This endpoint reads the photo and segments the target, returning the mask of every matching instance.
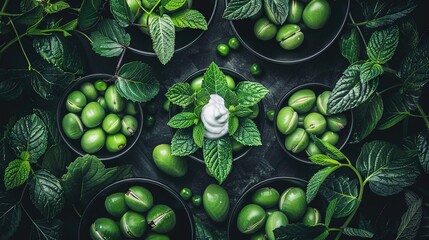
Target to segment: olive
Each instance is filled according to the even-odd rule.
[[[126,0],[126,2],[130,10],[130,11],[134,18],[133,19],[137,18],[140,14],[141,11],[140,6],[140,0]]]
[[[307,132],[303,129],[301,128],[297,128],[297,129],[285,138],[285,146],[287,150],[296,153],[302,152],[308,146],[309,140],[309,136]]]
[[[251,115],[248,116],[248,118],[253,119],[257,118],[259,114],[259,105],[257,104],[252,106],[249,108],[253,111]]]
[[[266,209],[271,208],[277,205],[280,196],[279,192],[275,189],[270,187],[265,187],[257,190],[252,196],[252,202],[259,205]]]
[[[105,141],[106,137],[104,131],[100,128],[95,128],[89,130],[84,133],[81,139],[81,146],[83,150],[87,153],[95,153],[102,149],[105,144]]]
[[[62,128],[64,132],[67,137],[74,140],[78,139],[82,136],[84,132],[83,125],[80,119],[76,114],[72,113],[68,113],[63,117],[62,124]]]
[[[258,64],[254,63],[256,64],[252,64],[250,67],[250,69],[251,75],[256,76],[258,76],[262,74],[262,67]]]
[[[145,239],[146,240],[170,240],[170,238],[166,235],[158,234],[154,233],[150,233]]]
[[[270,40],[274,38],[277,32],[277,27],[273,24],[267,19],[265,18],[261,18],[255,23],[254,28],[254,33],[257,38],[265,41]]]
[[[287,135],[295,131],[297,127],[298,121],[298,114],[294,110],[292,107],[286,106],[288,107],[283,107],[279,112],[276,120],[277,128],[281,133]]]
[[[244,145],[238,142],[234,139],[232,141],[232,148],[233,152],[237,152],[241,151],[244,147]]]
[[[307,147],[306,150],[306,152],[308,156],[312,156],[317,154],[321,154],[322,152],[316,145],[314,142],[310,142]]]
[[[121,236],[120,230],[116,222],[108,218],[99,218],[95,220],[95,222],[91,225],[90,230],[90,234],[92,239],[97,240],[106,240],[104,239],[118,240],[122,239]]]
[[[155,163],[158,168],[163,172],[168,175],[175,177],[182,177],[187,173],[188,169],[188,163],[186,159],[182,157],[176,156],[171,155],[171,146],[168,144],[160,144],[154,148],[152,156]]]
[[[321,215],[320,213],[316,208],[308,207],[304,215],[301,220],[303,224],[310,226],[313,226],[319,224],[321,221]]]
[[[68,95],[66,103],[66,107],[69,112],[76,113],[80,112],[85,106],[87,104],[87,100],[85,95],[82,92],[78,91],[73,91]]]
[[[125,107],[125,102],[124,98],[121,97],[116,88],[115,85],[112,85],[108,87],[105,94],[105,98],[107,105],[108,108],[111,112],[118,113],[123,111]]]
[[[97,80],[94,82],[94,86],[97,91],[101,92],[105,92],[107,88],[107,83],[105,81],[101,80]]]
[[[132,211],[128,211],[121,217],[120,222],[120,228],[123,235],[127,238],[138,238],[142,236],[146,230],[146,220],[144,216],[138,213]]]
[[[325,132],[327,123],[326,124],[326,119],[319,113],[312,112],[307,115],[304,120],[304,127],[307,132],[312,134],[319,135]]]
[[[114,134],[118,132],[121,128],[121,120],[118,115],[117,115],[113,113],[109,113],[104,119],[102,123],[102,127],[104,131],[108,134]]]
[[[267,239],[265,233],[263,232],[259,232],[255,234],[250,237],[250,240],[265,240]]]
[[[133,116],[137,115],[137,110],[136,105],[135,103],[131,101],[127,101],[126,104],[125,109],[125,113],[129,115],[133,115]]]
[[[105,111],[104,109],[99,103],[95,102],[90,102],[90,103],[86,105],[82,111],[81,118],[84,125],[89,128],[93,128],[96,127],[101,124],[105,116]]]
[[[191,84],[191,88],[196,92],[200,90],[201,90],[202,86],[202,83],[204,79],[204,77],[205,76],[201,75],[197,77],[192,80]]]
[[[158,233],[166,233],[170,231],[175,227],[176,223],[176,216],[174,211],[168,206],[161,204],[157,204],[159,205],[156,205],[149,211],[147,215],[147,219],[148,223],[152,230]]]
[[[226,78],[228,88],[231,90],[233,90],[234,89],[236,85],[234,79],[229,75],[225,75],[225,80]]]
[[[278,228],[286,225],[289,224],[289,221],[286,215],[279,211],[275,211],[269,216],[268,216],[265,227],[265,231],[267,236],[269,240],[274,240],[275,238],[274,233],[273,231]]]
[[[273,23],[277,25],[281,25],[282,23],[278,21],[277,20],[274,13],[273,14],[272,9],[269,5],[269,1],[264,1],[264,8],[267,18]]]
[[[234,37],[230,38],[228,42],[228,46],[232,49],[236,50],[240,47],[240,43],[238,39]]]
[[[85,82],[80,86],[80,90],[86,97],[88,101],[88,102],[97,100],[98,94],[98,93],[96,89],[93,84],[89,82]]]
[[[180,196],[185,200],[189,200],[192,196],[192,193],[191,189],[187,188],[183,188],[180,192]]]
[[[108,111],[107,105],[104,97],[103,96],[99,96],[96,101],[98,103],[102,106],[104,110]]]
[[[218,222],[223,222],[226,218],[228,214],[230,205],[228,193],[220,186],[216,184],[212,184],[207,186],[204,192],[203,197],[203,205],[205,210],[207,214],[213,221]]]
[[[273,110],[269,110],[266,114],[266,116],[269,121],[273,121],[274,119],[275,111]]]
[[[224,57],[228,55],[229,55],[230,49],[228,45],[222,43],[217,45],[217,50],[218,54]]]
[[[300,188],[296,187],[290,187],[282,193],[279,203],[279,209],[283,212],[285,213],[289,220],[293,221],[297,221],[302,218],[306,211],[307,207],[306,196],[304,190]]]
[[[145,212],[151,208],[152,208],[153,204],[153,196],[151,192],[147,189],[141,186],[134,186],[129,188],[129,189],[125,194],[125,202],[128,207],[133,210],[137,212]]]
[[[332,116],[328,116],[326,120],[328,129],[334,132],[338,132],[345,128],[345,127],[347,124],[347,119],[345,115],[341,113],[341,114],[334,115]]]
[[[329,18],[331,13],[331,9],[329,3],[325,0],[314,0],[307,4],[307,5],[304,9],[302,18],[304,23],[308,28],[313,29],[319,29],[323,27],[327,22]]]
[[[121,133],[128,137],[132,136],[137,133],[138,129],[138,122],[136,118],[130,115],[126,115],[122,118],[121,125]]]
[[[298,118],[298,127],[303,127],[304,125],[304,120],[306,116],[307,115],[299,115]]]
[[[163,108],[166,112],[170,112],[169,111],[171,105],[171,102],[167,99],[163,104]]]
[[[118,152],[126,147],[127,143],[127,138],[122,133],[118,133],[113,135],[108,135],[106,139],[106,143],[105,145],[108,152],[114,153]]]
[[[300,90],[299,90],[293,94],[292,94],[288,100],[288,106],[292,107],[293,109],[299,113],[305,113],[309,111],[314,107],[316,101],[316,97],[315,92],[309,89],[302,89]]]
[[[154,116],[150,115],[144,115],[144,120],[143,124],[145,128],[149,128],[153,127],[156,121],[156,118]]]
[[[107,212],[111,215],[115,217],[121,217],[128,209],[128,208],[125,202],[125,197],[124,193],[115,193],[106,197],[105,202],[105,208]]]
[[[153,18],[151,17],[157,15],[153,13],[149,15],[147,12],[143,11],[142,15],[140,17],[137,22],[138,22],[138,27],[144,34],[149,35],[150,35],[150,28],[149,26],[150,18]]]
[[[237,227],[240,232],[246,234],[251,234],[256,232],[264,226],[266,219],[266,214],[263,208],[255,204],[248,204],[240,210],[240,211],[237,218]]]
[[[329,91],[324,91],[324,92],[320,94],[317,98],[316,103],[317,111],[326,116],[328,115],[327,112],[327,108],[328,100],[331,94],[331,92]]]
[[[199,207],[202,203],[202,197],[199,195],[194,195],[191,200],[192,204],[197,207]]]
[[[322,135],[320,139],[332,145],[336,145],[337,144],[339,140],[339,136],[338,134],[331,131],[328,131],[326,132]]]
[[[304,8],[303,4],[297,0],[290,0],[289,3],[289,13],[287,19],[287,20],[289,23],[293,23],[295,24],[300,22],[301,20]]]
[[[293,50],[297,48],[303,43],[304,39],[304,34],[299,26],[295,24],[287,24],[283,26],[282,26],[277,33],[276,38],[282,48],[288,50]]]

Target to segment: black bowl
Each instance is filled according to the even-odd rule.
[[[311,59],[319,55],[333,43],[340,33],[347,19],[350,5],[350,0],[338,1],[329,0],[332,9],[330,18],[326,25],[322,29],[316,30],[309,29],[303,31],[305,35],[304,40],[301,46],[294,50],[283,50],[275,39],[275,38],[269,41],[262,41],[255,37],[253,28],[256,20],[252,19],[239,20],[235,21],[230,21],[234,33],[239,40],[250,52],[267,61],[280,64],[290,64],[303,62]],[[231,0],[225,0],[226,4]]]
[[[234,207],[229,219],[228,226],[228,239],[234,240],[239,239],[249,239],[250,235],[247,235],[240,232],[237,227],[237,222],[238,214],[243,207],[251,202],[252,194],[257,190],[264,187],[272,187],[278,190],[281,195],[284,190],[290,187],[299,187],[305,190],[308,182],[304,180],[298,178],[290,177],[276,177],[274,178],[266,179],[254,185],[249,188],[242,194],[237,202]],[[314,200],[308,205],[316,208],[320,211],[323,217],[325,211],[326,205],[326,200],[318,194]]]
[[[276,138],[282,149],[291,157],[296,160],[300,161],[304,163],[313,164],[308,158],[307,154],[303,151],[299,153],[295,154],[287,150],[284,144],[286,136],[279,132],[277,128],[276,120],[279,112],[283,107],[287,106],[287,102],[290,96],[297,91],[303,89],[309,89],[313,90],[316,94],[316,96],[323,92],[328,90],[330,91],[333,89],[328,86],[323,84],[317,83],[307,83],[302,85],[301,85],[294,88],[285,94],[277,105],[274,118],[274,127]],[[347,143],[351,135],[353,126],[353,112],[350,110],[345,112],[347,119],[347,125],[344,129],[339,132],[339,141],[336,145],[337,148],[341,150]]]
[[[68,138],[63,131],[61,124],[63,116],[69,111],[65,108],[65,104],[68,94],[72,91],[76,89],[83,83],[88,81],[103,80],[107,80],[112,78],[114,76],[107,74],[92,74],[78,79],[68,88],[60,99],[58,104],[56,116],[57,116],[57,126],[59,130],[61,136],[65,143],[76,153],[81,156],[88,154],[81,149],[80,139],[74,140]],[[143,128],[143,113],[141,105],[138,103],[136,103],[137,111],[137,115],[136,117],[139,123],[139,128],[136,134],[132,136],[127,138],[127,146],[119,152],[115,153],[108,152],[104,147],[98,152],[93,154],[103,161],[110,160],[117,158],[123,155],[131,149],[135,145],[139,138]]]
[[[259,108],[259,115],[254,119],[253,119],[257,126],[261,135],[264,125],[265,120],[264,115],[264,107],[261,100],[258,104]],[[223,73],[230,76],[235,80],[236,84],[242,81],[248,81],[244,76],[229,68],[220,67]],[[233,162],[242,158],[253,148],[248,146],[244,146],[244,148],[237,152],[233,152]],[[193,79],[204,74],[208,68],[204,69],[201,69],[187,77],[183,82],[191,83]],[[194,154],[188,156],[191,158],[199,162],[204,163],[202,149],[198,149]],[[169,111],[169,120],[183,109],[179,106],[177,106],[172,104]],[[172,135],[178,130],[170,128]]]
[[[129,27],[127,30],[131,37],[131,43],[129,49],[133,52],[145,56],[155,57],[156,55],[152,47],[152,41],[150,37],[142,32],[136,27]],[[207,30],[205,31],[197,29],[185,29],[176,33],[175,46],[175,53],[179,52],[189,47],[199,39]],[[191,8],[197,10],[202,13],[206,19],[209,27],[215,15],[217,8],[218,4],[218,0],[194,0]]]
[[[83,213],[80,221],[79,230],[79,240],[85,240],[90,238],[89,232],[90,226],[98,217],[105,217],[112,218],[106,211],[104,205],[105,198],[109,195],[118,192],[126,192],[131,187],[136,185],[145,187],[154,195],[154,204],[164,204],[171,207],[174,211],[176,215],[176,226],[169,234],[174,240],[176,236],[181,236],[175,239],[188,239],[190,240],[194,238],[194,231],[192,215],[186,204],[174,190],[162,183],[151,179],[143,178],[130,178],[113,183],[98,193],[89,203]]]

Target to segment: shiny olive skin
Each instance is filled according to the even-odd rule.
[[[267,238],[264,232],[259,232],[255,234],[253,234],[250,238],[250,240],[266,240]]]
[[[295,24],[300,22],[301,20],[304,8],[304,6],[300,1],[296,0],[290,0],[289,3],[289,13],[286,21],[290,23],[294,23]]]
[[[204,79],[204,77],[205,76],[201,75],[199,76],[198,76],[192,80],[191,84],[191,88],[196,92],[200,90],[201,90],[202,86],[202,83]]]
[[[97,152],[103,148],[105,144],[106,136],[103,130],[99,127],[99,128],[90,129],[84,133],[81,139],[81,146],[84,151],[91,154]]]
[[[120,117],[116,114],[112,113],[109,113],[104,119],[102,123],[102,127],[104,131],[108,134],[114,134],[118,132],[121,128],[121,121]]]
[[[291,95],[288,100],[288,106],[292,107],[293,109],[299,113],[305,113],[309,111],[314,107],[316,101],[316,97],[315,92],[309,89],[301,89]]]
[[[304,39],[304,34],[299,26],[295,24],[286,24],[281,27],[277,33],[276,38],[282,48],[286,50],[293,50],[299,47],[303,43]]]
[[[192,193],[191,189],[187,188],[183,188],[180,192],[180,196],[183,198],[181,199],[188,200],[192,197]]]
[[[285,146],[287,150],[292,152],[293,153],[297,153],[301,152],[306,149],[309,143],[309,136],[307,132],[303,129],[301,128],[297,128],[296,130],[289,135],[286,136],[285,141]]]
[[[107,83],[105,81],[101,80],[97,80],[94,82],[94,86],[97,91],[101,92],[105,92],[107,88]]]
[[[251,115],[248,116],[249,119],[254,119],[258,117],[259,113],[259,105],[257,104],[252,106],[249,108],[253,111]]]
[[[108,87],[105,94],[105,98],[107,106],[110,111],[115,113],[119,113],[123,111],[126,103],[124,98],[121,97],[115,86],[116,85],[112,85]]]
[[[303,127],[304,125],[304,120],[306,116],[307,115],[299,115],[298,118],[298,125],[299,127]]]
[[[150,18],[156,14],[153,14],[149,15],[149,14],[143,11],[142,15],[140,17],[137,21],[138,25],[139,23],[138,27],[144,34],[149,35],[150,35],[150,28],[149,26]]]
[[[264,226],[267,217],[265,212],[263,208],[256,204],[249,204],[242,208],[238,214],[237,221],[237,227],[240,232],[246,234],[251,234],[256,232]]]
[[[125,109],[125,113],[129,115],[133,115],[133,116],[137,115],[137,109],[136,104],[131,101],[127,101],[126,104]]]
[[[251,75],[256,76],[258,76],[262,74],[262,68],[259,64],[255,63],[256,64],[252,64],[250,68],[250,71]]]
[[[128,211],[121,217],[120,222],[120,229],[123,235],[128,238],[137,238],[142,237],[146,230],[146,220],[144,216],[138,213],[132,211]]]
[[[68,113],[63,117],[62,122],[62,128],[64,132],[67,137],[74,140],[78,139],[83,135],[84,131],[84,127],[79,117],[74,113]]]
[[[151,233],[144,239],[147,240],[170,240],[170,237],[166,235],[153,233]]]
[[[274,119],[275,111],[273,110],[269,110],[266,114],[266,116],[269,121],[273,121]]]
[[[261,18],[255,23],[254,28],[254,33],[257,38],[261,40],[265,41],[273,39],[276,35],[277,31],[277,27],[273,24],[267,19],[265,18]]]
[[[86,105],[82,111],[81,118],[82,122],[86,127],[91,128],[97,127],[97,126],[101,124],[105,116],[105,111],[104,109],[99,103],[95,102],[91,102]]]
[[[328,116],[326,120],[328,129],[334,132],[338,132],[345,128],[347,125],[347,119],[345,115],[341,113],[342,114],[331,115],[333,116]]]
[[[171,146],[168,144],[160,144],[154,148],[152,156],[155,163],[158,168],[163,172],[168,175],[175,177],[182,177],[187,173],[188,169],[188,163],[186,158],[171,155]]]
[[[111,215],[115,217],[121,217],[126,211],[127,213],[128,208],[125,202],[125,197],[124,193],[115,193],[106,197],[105,202],[105,208],[107,212]]]
[[[231,90],[233,90],[235,88],[236,84],[234,79],[229,75],[225,75],[225,80],[226,78],[228,88]]]
[[[114,153],[118,152],[125,148],[127,144],[127,138],[121,133],[115,133],[117,134],[107,136],[105,146],[107,151]]]
[[[269,216],[268,217],[265,226],[265,231],[267,236],[269,240],[273,240],[275,239],[273,230],[276,229],[282,226],[285,226],[290,223],[286,215],[283,213],[279,211],[275,211]]]
[[[136,134],[138,130],[138,122],[136,118],[130,115],[126,115],[122,118],[121,123],[121,133],[128,137],[130,137]]]
[[[307,209],[306,195],[303,189],[296,187],[290,187],[282,193],[279,203],[279,209],[284,213],[285,213],[289,220],[293,221],[297,221],[301,219],[305,213]]]
[[[233,152],[238,152],[242,150],[245,146],[242,144],[238,142],[234,139],[232,141],[232,148]]]
[[[296,130],[298,123],[298,114],[297,114],[292,107],[286,106],[288,107],[283,107],[279,112],[277,116],[276,122],[277,128],[281,133],[286,135],[290,134]]]
[[[321,215],[319,211],[316,208],[308,207],[305,214],[304,215],[301,220],[302,223],[309,226],[313,226],[319,224],[321,221]]]
[[[322,135],[320,139],[326,142],[331,144],[332,145],[336,145],[339,141],[339,134],[335,133],[331,131],[328,131],[326,132]]]
[[[230,38],[228,42],[228,46],[232,49],[236,50],[240,47],[240,43],[238,39],[234,37]]]
[[[134,18],[134,19],[138,17],[140,14],[142,10],[141,9],[139,5],[140,0],[126,0],[126,2]]]
[[[199,195],[194,195],[191,200],[192,204],[197,207],[201,206],[202,202],[202,197]]]
[[[302,18],[304,23],[308,28],[313,29],[319,29],[325,26],[330,17],[331,12],[331,8],[329,4],[326,0],[312,0],[304,9]]]
[[[95,240],[107,240],[105,239],[114,240],[120,240],[122,239],[120,230],[116,222],[108,218],[99,218],[91,225],[90,230],[90,234],[92,239]]]
[[[167,233],[169,232],[175,227],[176,223],[176,215],[175,213],[169,206],[161,204],[157,204],[159,205],[155,205],[151,210],[150,209],[147,215],[147,221],[152,230],[158,233]]]
[[[163,104],[163,107],[164,111],[169,112],[170,106],[171,108],[171,104],[170,100],[167,99]]]
[[[133,210],[137,212],[145,212],[152,208],[153,204],[153,196],[151,192],[147,189],[143,187],[139,186],[134,186],[129,188],[129,189],[125,194],[125,202],[128,207]]]
[[[104,110],[108,111],[107,105],[104,97],[103,96],[99,96],[96,101],[98,103],[104,108]]]
[[[203,194],[203,205],[205,210],[207,214],[213,221],[218,222],[223,222],[228,215],[229,209],[230,207],[229,196],[225,189],[220,186],[216,184],[212,184],[207,186]]]
[[[221,43],[222,44],[218,44],[216,48],[219,55],[223,56],[224,57],[228,56],[230,52],[230,49],[228,45]]]
[[[80,90],[86,97],[88,101],[88,102],[96,100],[98,96],[98,92],[93,84],[89,82],[85,82],[80,86]]]
[[[317,111],[326,116],[328,115],[327,110],[327,106],[329,98],[331,94],[331,91],[324,91],[324,92],[320,94],[317,98],[316,103]]]
[[[308,156],[312,156],[318,154],[322,154],[322,151],[317,147],[315,143],[311,141],[308,145],[305,151],[306,151],[306,152]]]
[[[87,103],[87,99],[85,95],[80,91],[72,91],[68,96],[65,104],[68,111],[74,113],[79,113],[85,107]]]
[[[146,115],[148,114],[144,115],[144,120],[143,124],[145,128],[149,128],[153,127],[156,121],[156,118],[154,116],[150,115]]]
[[[252,198],[252,202],[266,209],[271,208],[277,205],[280,196],[279,192],[275,189],[270,187],[265,187],[257,190],[253,193]]]
[[[313,112],[307,115],[304,120],[304,127],[307,132],[315,135],[319,135],[325,132],[327,123],[326,124],[326,119],[324,118],[322,114]]]

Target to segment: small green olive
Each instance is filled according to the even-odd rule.
[[[157,14],[153,13],[149,15],[147,12],[143,11],[142,15],[140,17],[137,21],[139,25],[138,26],[138,27],[144,34],[149,35],[150,35],[150,30],[149,23],[151,18]]]
[[[273,13],[272,9],[269,4],[269,1],[264,1],[264,8],[267,18],[273,23],[277,25],[281,25],[282,23],[277,21],[277,17],[276,19],[274,12]]]
[[[326,119],[319,113],[312,112],[307,115],[304,120],[304,127],[307,132],[315,135],[319,135],[325,132],[327,123],[326,124]]]
[[[192,197],[192,192],[190,188],[183,188],[180,192],[180,196],[183,198],[181,199],[188,200]]]
[[[112,112],[117,113],[119,113],[123,111],[125,107],[125,102],[124,98],[121,97],[115,86],[116,85],[112,85],[108,87],[105,94],[105,98],[107,105],[108,109]]]
[[[277,32],[277,27],[273,24],[267,19],[265,18],[261,18],[255,23],[254,28],[254,33],[257,38],[265,41],[270,40],[274,38]]]
[[[309,111],[314,107],[316,101],[316,97],[315,92],[309,89],[302,89],[300,90],[299,90],[293,94],[292,94],[288,100],[288,106],[292,107],[293,109],[299,113],[305,113]]]
[[[157,0],[141,0],[142,6],[146,9],[144,10],[151,11],[154,6],[155,8],[156,3],[157,5]]]
[[[227,85],[230,90],[233,90],[235,88],[236,84],[233,78],[229,75],[225,75],[226,81],[227,81]]]
[[[137,212],[145,212],[152,208],[153,204],[153,196],[151,192],[147,189],[141,186],[134,186],[129,188],[129,189],[125,194],[125,202],[128,207],[133,210]]]
[[[155,163],[158,168],[163,172],[168,175],[175,177],[182,177],[187,173],[188,169],[188,163],[186,158],[171,155],[171,146],[168,144],[160,144],[154,148],[152,156]]]
[[[307,132],[303,129],[301,128],[297,128],[296,130],[289,135],[286,136],[285,141],[285,146],[287,150],[292,152],[293,153],[297,153],[301,152],[306,149],[309,143],[309,136]]]
[[[118,133],[116,134],[107,136],[105,145],[108,152],[115,153],[120,151],[126,147],[127,143],[127,138],[122,133]]]
[[[142,236],[146,230],[146,220],[144,216],[138,213],[132,211],[128,211],[121,217],[120,222],[120,228],[123,235],[127,238],[138,238]]]
[[[137,115],[137,108],[135,103],[131,101],[127,101],[126,104],[125,109],[125,113],[129,115],[133,115],[133,116]]]
[[[334,115],[332,116],[328,116],[326,120],[328,129],[334,132],[338,132],[345,128],[347,124],[347,119],[345,115],[341,113],[341,114]]]
[[[104,147],[105,143],[106,136],[103,130],[99,127],[99,128],[90,129],[84,133],[81,139],[81,146],[83,150],[87,153],[95,153],[102,149]]]
[[[236,50],[240,47],[240,43],[238,39],[234,37],[230,38],[228,42],[228,46],[232,49]]]
[[[130,115],[126,115],[122,118],[121,125],[121,133],[128,137],[130,137],[136,134],[138,130],[138,122],[136,118]]]
[[[107,212],[111,215],[115,217],[121,217],[128,209],[128,208],[125,202],[125,197],[124,193],[115,193],[106,197],[105,202],[105,208]]]
[[[97,80],[94,82],[94,86],[97,91],[101,92],[105,92],[107,88],[107,83],[105,81],[101,80]]]
[[[290,1],[289,2],[289,13],[287,18],[287,22],[297,24],[295,23],[299,23],[301,20],[304,8],[303,4],[300,1],[296,0],[292,0]]]
[[[314,142],[310,142],[307,147],[306,150],[306,152],[308,156],[312,156],[317,154],[321,154],[322,152],[316,145]]]
[[[62,124],[62,128],[64,132],[67,137],[74,140],[78,139],[82,136],[84,132],[84,128],[82,123],[80,119],[76,114],[72,113],[68,113],[63,117]]]
[[[228,193],[220,186],[216,184],[212,184],[207,186],[204,192],[203,197],[203,205],[205,210],[207,214],[213,221],[218,222],[223,222],[226,218],[228,214],[230,206],[229,197]]]
[[[286,215],[283,213],[279,211],[275,211],[269,216],[268,216],[265,227],[265,231],[267,236],[269,240],[275,240],[274,231],[276,229],[282,226],[285,226],[289,224],[289,221]]]
[[[230,49],[228,45],[222,43],[217,45],[217,50],[218,54],[224,57],[228,55],[229,55]]]
[[[249,108],[253,111],[251,115],[248,116],[248,118],[253,119],[257,118],[259,114],[259,105],[257,104],[252,106]]]
[[[286,24],[281,27],[278,32],[276,36],[276,39],[279,43],[282,48],[286,50],[293,50],[297,48],[303,43],[304,39],[304,34],[299,26],[295,24]]]
[[[303,189],[296,187],[290,187],[282,193],[279,203],[279,209],[283,212],[285,213],[289,220],[293,221],[297,221],[302,218],[305,213],[307,208],[306,195]]]
[[[330,17],[331,11],[331,9],[329,3],[325,0],[312,0],[304,9],[302,18],[304,23],[308,28],[313,29],[319,29],[323,27],[327,22]]]
[[[250,240],[266,240],[267,238],[264,232],[260,231],[262,232],[259,232],[255,234],[253,234],[250,238]]]
[[[200,90],[201,90],[202,86],[202,83],[204,79],[204,77],[205,76],[201,75],[197,77],[192,80],[191,84],[191,88],[196,92]]]
[[[238,152],[242,150],[245,146],[242,144],[238,142],[234,139],[232,141],[232,148],[233,152]]]
[[[136,18],[140,15],[141,11],[140,4],[140,0],[126,0],[126,2],[129,8],[131,13],[134,17],[134,19]]]
[[[66,106],[67,110],[73,113],[77,113],[81,111],[85,106],[87,104],[87,100],[85,95],[80,91],[72,91],[68,96],[66,102]]]
[[[251,75],[256,76],[258,76],[262,74],[262,68],[260,64],[255,63],[250,66],[250,71]]]
[[[99,96],[96,101],[98,103],[102,106],[105,111],[108,111],[107,105],[104,97],[103,96]]]
[[[164,111],[169,112],[170,106],[171,108],[171,104],[170,100],[167,99],[163,104],[163,107]]]
[[[154,116],[146,114],[145,116],[144,114],[144,119],[143,124],[145,128],[149,128],[153,127],[156,121],[156,118]]]
[[[316,103],[317,111],[326,116],[328,115],[327,112],[327,108],[328,100],[331,94],[331,91],[324,91],[324,92],[320,94],[317,98]]]
[[[171,238],[166,235],[158,234],[154,233],[150,233],[145,239],[146,240],[171,240],[169,239]]]
[[[97,240],[104,240],[108,239],[113,240],[118,240],[122,239],[121,236],[120,230],[116,222],[108,218],[99,218],[91,225],[90,230],[90,234],[92,239]]]
[[[81,116],[82,122],[86,127],[91,128],[97,127],[97,126],[101,124],[105,116],[105,111],[103,107],[98,103],[96,102],[90,102],[83,108]]]
[[[280,196],[279,192],[275,189],[270,187],[265,187],[257,190],[252,196],[252,202],[259,205],[266,209],[271,208],[277,205]]]
[[[240,210],[240,211],[237,218],[237,227],[240,232],[246,234],[251,234],[256,232],[264,226],[266,219],[266,214],[263,208],[262,209],[259,205],[253,204],[248,204]]]
[[[289,107],[283,107],[279,112],[276,120],[277,128],[281,133],[286,135],[290,134],[296,130],[298,122],[298,116],[297,112],[295,112],[293,108],[288,106]]]
[[[266,116],[269,121],[273,121],[274,119],[275,111],[273,110],[269,110],[266,114]]]
[[[111,113],[110,112],[104,119],[102,123],[102,127],[104,131],[108,134],[114,134],[118,132],[121,128],[121,120],[117,114]]]
[[[158,233],[165,233],[169,232],[175,227],[176,223],[176,216],[174,211],[168,206],[161,204],[157,204],[159,205],[156,205],[149,211],[147,215],[147,219],[148,223],[152,230]]]
[[[194,195],[191,200],[192,204],[197,207],[201,206],[202,202],[202,197],[199,195]]]
[[[80,90],[86,97],[89,102],[91,101],[95,101],[97,99],[98,95],[98,93],[96,89],[93,84],[89,82],[85,82],[80,86]]]
[[[339,141],[339,136],[338,134],[331,131],[328,131],[326,132],[322,135],[320,139],[326,142],[331,144],[332,145],[336,145]]]
[[[321,215],[319,211],[316,208],[308,207],[306,211],[306,212],[301,220],[303,224],[310,226],[313,226],[319,224],[321,221]]]

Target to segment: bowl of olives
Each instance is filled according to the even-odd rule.
[[[228,233],[229,239],[262,239],[275,240],[273,230],[279,227],[292,223],[302,223],[311,226],[321,223],[322,210],[325,209],[326,202],[319,195],[309,204],[307,204],[305,190],[307,182],[298,178],[286,177],[278,177],[265,180],[254,185],[244,192],[236,203],[229,220],[228,227]]]
[[[132,178],[116,182],[107,187],[97,194],[89,203],[83,213],[79,227],[79,239],[92,239],[96,240],[109,239],[114,240],[138,238],[151,240],[160,239],[167,240],[172,239],[193,239],[194,233],[193,220],[189,209],[186,204],[174,190],[160,182],[154,180],[143,178]]]
[[[94,74],[86,76],[75,81],[66,91],[60,100],[57,109],[57,125],[61,136],[65,142],[73,151],[82,156],[86,154],[92,154],[97,156],[101,160],[110,160],[118,157],[126,153],[137,142],[143,127],[143,112],[140,104],[131,102],[120,96],[114,84],[110,80],[113,76],[106,74]]]
[[[263,1],[263,6],[258,14],[246,19],[230,21],[233,30],[236,36],[245,47],[254,54],[263,59],[272,62],[282,64],[288,64],[304,62],[313,58],[320,54],[325,50],[333,43],[340,33],[346,21],[350,5],[350,0],[343,1],[321,0],[290,0],[287,18],[284,24],[280,24],[267,5],[267,1]],[[231,0],[226,0],[227,5]]]
[[[259,103],[249,108],[254,112],[248,118],[253,120],[257,126],[260,132],[262,132],[264,125],[265,120],[264,115],[264,106],[261,100]],[[220,67],[220,68],[225,75],[229,89],[234,89],[236,85],[240,82],[244,81],[248,81],[244,76],[231,69]],[[192,74],[186,78],[183,82],[186,82],[190,84],[192,89],[197,92],[201,89],[203,78],[204,80],[204,73],[208,70],[207,69],[202,69]],[[233,140],[232,144],[233,156],[233,161],[243,158],[247,153],[249,153],[252,147],[245,146]],[[182,107],[171,104],[169,111],[169,120],[175,115],[183,110]],[[191,158],[199,162],[204,163],[202,149],[198,149],[194,154],[188,156]],[[172,135],[174,135],[176,129],[170,128]]]
[[[294,88],[285,94],[276,107],[274,118],[274,126],[276,138],[283,150],[292,158],[305,163],[312,163],[308,158],[309,156],[322,153],[310,137],[311,134],[330,144],[335,146],[341,150],[347,143],[352,131],[353,123],[353,112],[350,110],[344,113],[332,115],[327,113],[327,105],[331,92],[331,88],[323,84],[315,83],[307,83]]]

